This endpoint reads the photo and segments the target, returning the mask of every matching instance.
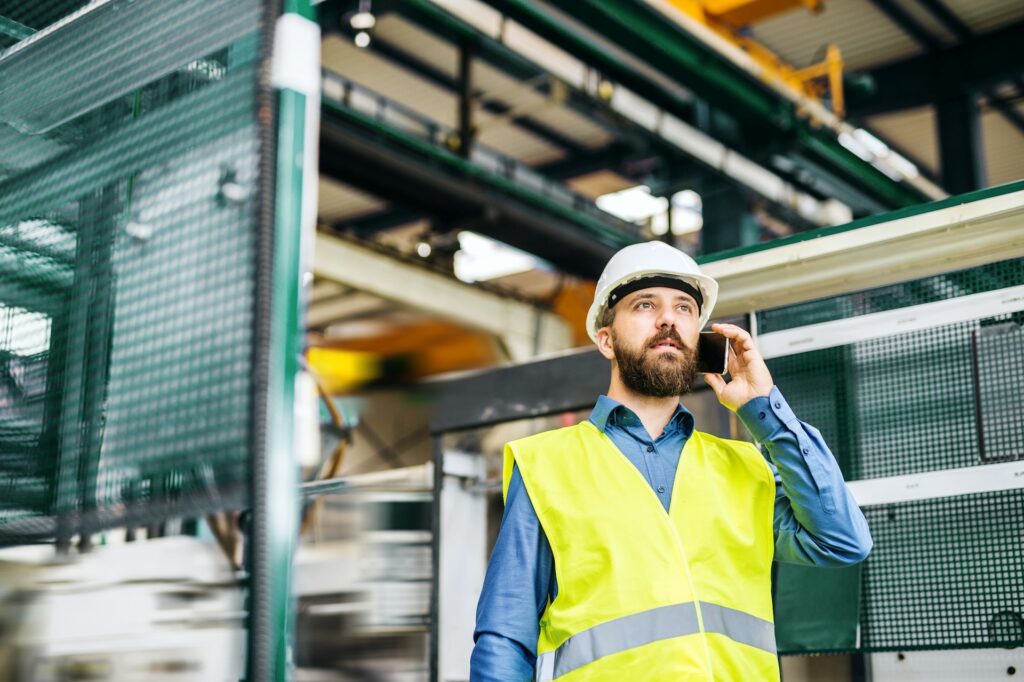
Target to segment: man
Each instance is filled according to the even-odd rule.
[[[722,439],[695,430],[693,416],[678,402],[695,381],[697,336],[712,314],[718,287],[687,255],[659,241],[625,247],[610,260],[599,280],[587,327],[600,352],[611,361],[611,385],[586,422],[509,443],[505,450],[505,513],[479,601],[471,680],[554,680],[574,681],[713,680],[744,682],[779,679],[770,590],[771,560],[832,567],[862,561],[872,548],[868,527],[820,433],[793,416],[748,332],[734,325],[714,324],[712,330],[730,339],[729,381],[719,375],[704,375],[721,404],[733,411],[767,451],[767,460],[753,444]]]

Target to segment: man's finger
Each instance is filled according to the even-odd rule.
[[[726,383],[720,374],[703,374],[705,381],[709,384],[716,395],[720,395],[723,390],[725,389]]]
[[[713,330],[725,336],[731,340],[734,352],[738,354],[748,350],[753,350],[755,347],[752,337],[747,331],[735,325],[718,323],[711,326]]]

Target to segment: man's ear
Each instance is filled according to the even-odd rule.
[[[608,360],[613,360],[615,356],[612,344],[610,327],[603,327],[597,331],[597,346],[600,353]]]

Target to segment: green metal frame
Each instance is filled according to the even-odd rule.
[[[1024,180],[997,186],[878,214],[835,226],[831,226],[804,232],[758,244],[705,255],[697,258],[698,263],[703,264],[772,249],[790,244],[819,238],[874,225],[906,218],[960,205],[1024,190]]]
[[[255,416],[266,421],[253,425],[262,435],[254,444],[252,522],[249,544],[250,594],[246,680],[284,682],[293,677],[294,613],[292,589],[292,562],[296,541],[300,506],[298,466],[294,454],[295,433],[294,414],[296,377],[299,371],[303,337],[301,284],[302,200],[304,182],[316,181],[305,176],[304,159],[315,150],[306,149],[307,95],[284,87],[267,93],[276,116],[272,124],[272,164],[264,163],[262,171],[274,175],[264,179],[264,187],[272,187],[270,222],[270,289],[263,292],[270,312],[262,330],[265,356],[257,359],[265,373],[261,408],[256,409]],[[286,0],[283,12],[315,21],[315,11],[309,0]],[[268,16],[264,23],[268,45],[272,40],[278,16]]]
[[[481,167],[459,155],[387,125],[381,123],[372,117],[325,98],[322,106],[326,117],[343,120],[348,123],[360,126],[375,135],[406,150],[439,163],[450,170],[485,183],[504,193],[536,206],[542,210],[578,226],[598,241],[612,248],[618,249],[636,242],[639,236],[626,234],[580,212],[554,202],[508,179]]]
[[[35,30],[10,18],[0,16],[0,35],[4,35],[19,41],[29,37],[35,33]]]
[[[895,208],[916,204],[926,198],[914,188],[892,180],[841,146],[833,132],[813,128],[809,122],[796,115],[795,105],[728,61],[645,3],[625,0],[558,0],[556,6],[666,74],[680,74],[677,80],[708,101],[742,120],[790,136],[797,147],[853,185]],[[489,4],[598,69],[602,73],[626,86],[685,120],[692,105],[626,65],[617,61],[598,44],[537,6],[525,0],[488,0]]]

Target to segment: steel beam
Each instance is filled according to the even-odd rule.
[[[905,183],[893,181],[840,145],[836,135],[828,129],[820,130],[798,117],[793,104],[701,42],[646,3],[613,0],[555,0],[554,5],[660,73],[683,85],[747,125],[772,130],[776,134],[789,135],[795,148],[803,151],[831,169],[835,175],[871,194],[888,206],[897,207],[918,203],[925,197]],[[606,47],[544,9],[523,0],[488,0],[489,4],[602,73],[683,120],[689,119],[693,102],[666,88],[659,80],[610,54]]]
[[[942,49],[943,43],[917,22],[914,17],[901,6],[891,0],[868,0],[893,23],[897,25],[902,31],[910,36],[918,43],[933,52]]]
[[[720,292],[715,314],[732,315],[862,290],[1009,259],[1024,257],[1024,232],[1018,228],[1024,218],[1024,181],[868,218],[837,227],[825,228],[754,246],[699,258],[703,271],[719,280]]]
[[[456,118],[458,130],[458,153],[464,158],[469,159],[475,136],[472,117],[473,113],[473,84],[472,80],[473,50],[472,46],[468,44],[461,44],[458,50],[458,109]]]
[[[396,64],[411,71],[435,85],[455,94],[459,90],[457,81],[426,62],[378,38],[371,45],[374,50]],[[511,123],[549,143],[574,154],[586,151],[572,140],[558,132],[538,122],[522,116],[510,118]],[[475,101],[487,112],[498,115],[506,114],[512,109],[503,103],[485,98],[481,92],[474,92]]]
[[[0,16],[0,34],[19,41],[29,37],[35,33],[35,30],[10,18]]]
[[[639,227],[609,216],[601,219],[574,206],[555,202],[537,191],[479,167],[441,148],[387,127],[343,106],[325,100],[321,140],[320,166],[323,174],[428,214],[471,223],[474,229],[546,259],[565,271],[587,277],[595,277],[615,250],[640,239]]]
[[[963,22],[940,0],[918,0],[922,6],[926,7],[928,11],[962,42],[967,42],[975,39],[976,37],[972,30]],[[994,89],[988,89],[983,92],[992,107],[1024,135],[1024,118],[1012,105],[1001,100]]]
[[[957,37],[960,41],[965,42],[970,40],[974,37],[973,33],[965,23],[940,0],[916,0],[919,4],[927,9],[943,26]]]
[[[320,32],[312,0],[285,0],[265,3],[262,30],[265,80],[261,79],[257,102],[261,113],[257,270],[253,383],[250,531],[246,548],[249,577],[249,600],[246,682],[285,682],[294,676],[294,604],[292,560],[297,539],[300,508],[295,418],[304,330],[304,279],[310,266],[305,257],[316,226],[317,174],[315,159],[320,107]],[[284,53],[290,61],[282,68]]]
[[[942,185],[952,193],[963,193],[978,189],[986,185],[983,152],[981,143],[980,120],[977,98],[974,92],[968,92],[937,103],[936,108]]]
[[[608,389],[610,363],[595,348],[571,352],[551,358],[543,358],[527,363],[503,367],[436,384],[438,399],[430,423],[430,430],[435,434],[489,426],[515,420],[548,416],[591,407],[597,397]]]
[[[571,154],[568,158],[552,162],[536,167],[537,171],[546,176],[563,180],[570,179],[602,170],[610,170],[629,178],[639,180],[642,174],[629,174],[623,167],[629,158],[640,153],[620,141],[616,141],[604,147],[592,150],[584,150]],[[652,153],[646,156],[657,156]]]
[[[986,184],[980,129],[977,94],[971,87],[963,91],[938,100],[936,104],[941,172],[944,186],[953,193],[961,193],[980,188]],[[890,0],[870,0],[895,23],[932,54],[942,51],[942,44],[900,6]],[[922,0],[922,5],[939,21],[961,41],[972,41],[975,37],[971,29],[939,0]],[[1000,113],[1012,124],[1024,133],[1024,119],[1012,108],[1000,102],[994,91],[988,88],[984,93],[996,111]]]
[[[851,116],[859,117],[892,111],[929,105],[957,95],[968,90],[982,90],[1018,76],[1021,71],[1021,46],[1024,42],[1024,21],[1019,21],[959,45],[907,59],[866,71],[862,73],[872,85],[867,91],[852,91],[847,99],[847,108]]]
[[[520,80],[527,80],[544,73],[543,68],[557,70],[570,84],[568,106],[597,122],[606,121],[616,129],[615,136],[641,153],[646,149],[655,150],[659,161],[698,167],[702,173],[747,185],[758,182],[748,177],[744,180],[733,176],[722,160],[726,156],[740,160],[741,165],[748,166],[745,155],[729,154],[726,148],[704,131],[688,136],[679,128],[691,127],[685,120],[694,119],[702,103],[669,79],[632,59],[631,68],[624,67],[614,58],[603,54],[607,50],[595,49],[607,59],[595,69],[580,60],[578,67],[569,61],[561,64],[562,71],[551,65],[539,65],[531,61],[529,54],[513,48],[504,42],[469,25],[464,18],[441,9],[428,0],[407,0],[391,6],[407,19],[452,42],[472,40],[480,59]],[[651,103],[632,96],[606,99],[598,92],[595,75],[599,74],[603,80],[616,67],[626,73],[643,72],[643,78],[651,78],[649,92],[672,98],[678,106],[670,117],[656,113],[664,123],[651,127]],[[731,132],[717,122],[720,118],[712,115],[700,128],[728,138]],[[791,197],[784,198],[767,196],[775,211],[784,213],[798,202]],[[630,83],[629,87],[639,94],[643,89],[643,84]],[[643,110],[632,115],[623,112],[634,105]],[[751,139],[764,139],[764,135],[746,130]],[[788,190],[801,191],[805,187],[801,184]],[[837,193],[846,184],[835,185]],[[891,204],[882,202],[880,210]],[[690,143],[681,142],[684,136]]]
[[[561,350],[571,345],[571,332],[566,322],[556,315],[540,308],[463,283],[441,273],[402,261],[362,246],[322,234],[317,235],[314,256],[314,274],[319,278],[344,284],[383,299],[474,329],[484,331],[501,339],[513,359],[524,359],[542,352]],[[539,339],[534,336],[534,329],[539,329]]]
[[[391,206],[369,214],[365,214],[355,218],[338,220],[332,226],[336,232],[354,231],[357,236],[364,237],[411,223],[424,218],[424,214],[399,206]]]

